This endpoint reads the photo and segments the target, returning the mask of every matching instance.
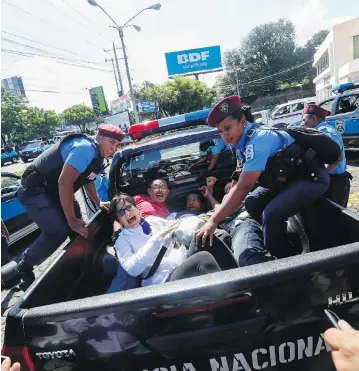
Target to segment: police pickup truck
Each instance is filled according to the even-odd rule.
[[[329,308],[354,326],[359,328],[359,217],[323,198],[296,220],[301,221],[288,229],[288,234],[300,236],[296,251],[289,257],[260,264],[234,269],[199,277],[110,294],[105,294],[116,272],[116,260],[110,253],[112,225],[104,212],[96,213],[89,223],[87,239],[79,237],[67,245],[44,272],[40,275],[8,313],[6,320],[3,354],[21,363],[24,370],[204,371],[265,370],[334,370],[329,347],[323,340],[323,333],[330,325],[324,315],[324,309]],[[168,205],[171,210],[183,209],[184,196],[204,184],[208,171],[209,160],[189,170],[189,165],[203,156],[201,143],[219,139],[218,131],[206,125],[207,110],[167,119],[153,121],[132,126],[129,131],[135,141],[115,154],[110,171],[110,195],[121,190],[133,194],[146,192],[148,179],[166,174],[169,180],[170,189]],[[229,149],[222,153],[211,173],[218,179],[214,195],[221,200],[223,186],[228,180],[235,166],[235,154]]]
[[[353,83],[346,83],[335,87],[332,92],[338,94],[329,98],[319,104],[321,106],[331,112],[330,115],[325,118],[331,125],[337,129],[342,136],[344,144],[346,149],[352,149],[359,150],[359,83],[357,86]]]

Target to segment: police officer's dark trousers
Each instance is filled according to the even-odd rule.
[[[318,171],[317,180],[315,181],[301,177],[293,180],[275,189],[269,189],[262,187],[258,187],[247,197],[245,205],[248,212],[252,216],[258,221],[262,221],[263,225],[264,243],[267,250],[273,255],[279,258],[290,255],[290,251],[288,251],[288,244],[286,236],[287,221],[289,217],[294,215],[313,204],[316,200],[324,194],[328,187],[330,182],[327,170],[323,167]]]
[[[350,189],[350,179],[353,177],[347,172],[340,174],[330,174],[330,183],[329,187],[323,196],[343,207],[346,207],[349,199]]]
[[[41,230],[41,235],[34,241],[32,245],[25,250],[22,256],[23,262],[28,266],[38,265],[55,251],[65,240],[70,233],[71,232],[64,214],[59,200],[53,199],[46,193],[45,189],[32,195],[25,195],[22,187],[20,187],[18,191],[18,196],[20,201],[31,217]],[[74,200],[75,211],[76,217],[82,217],[78,203]]]

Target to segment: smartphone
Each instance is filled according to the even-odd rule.
[[[325,308],[324,312],[328,319],[335,328],[339,329],[339,327],[338,323],[340,319],[337,315],[337,314],[330,310],[326,309]]]

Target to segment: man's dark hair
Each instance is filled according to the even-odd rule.
[[[200,150],[200,151],[205,152],[209,149],[208,148],[214,145],[214,142],[212,141],[204,141],[206,142],[201,142],[199,146]]]
[[[194,191],[190,192],[187,196],[186,195],[185,202],[187,202],[187,198],[191,195],[198,195],[201,202],[202,203],[205,205],[206,205],[206,200],[202,193],[199,191]]]
[[[122,201],[122,207],[123,207],[126,201],[131,204],[135,206],[136,206],[136,203],[132,196],[129,195],[125,193],[119,193],[113,197],[110,203],[110,216],[113,221],[116,220],[117,216],[116,213],[117,211],[116,206],[118,202]]]
[[[167,185],[168,188],[169,184],[167,179],[158,177],[159,178],[154,178],[149,181],[148,189],[149,188],[151,188],[153,183],[157,180],[164,181]]]

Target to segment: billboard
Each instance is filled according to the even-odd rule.
[[[194,74],[202,72],[206,72],[215,70],[217,71],[222,70],[222,65],[220,47],[219,45],[217,46],[213,46],[202,48],[197,49],[185,50],[174,52],[167,53],[165,54],[168,73],[168,76]]]
[[[111,109],[113,114],[122,112],[131,108],[131,99],[129,95],[130,94],[125,94],[113,101],[111,101]]]
[[[98,87],[92,88],[89,90],[92,104],[94,110],[97,115],[106,115],[108,114],[108,110],[107,105],[104,94],[103,88],[104,87],[100,86]]]
[[[137,112],[142,113],[147,113],[158,112],[159,106],[158,108],[158,103],[153,101],[147,100],[136,100],[136,104]]]
[[[127,132],[130,126],[130,122],[128,112],[126,111],[124,112],[118,113],[114,115],[106,117],[103,121],[107,124],[112,124],[117,126],[121,128],[122,131]]]
[[[21,77],[13,76],[13,77],[1,80],[1,86],[12,96],[19,96],[23,95],[26,96],[23,83]]]

